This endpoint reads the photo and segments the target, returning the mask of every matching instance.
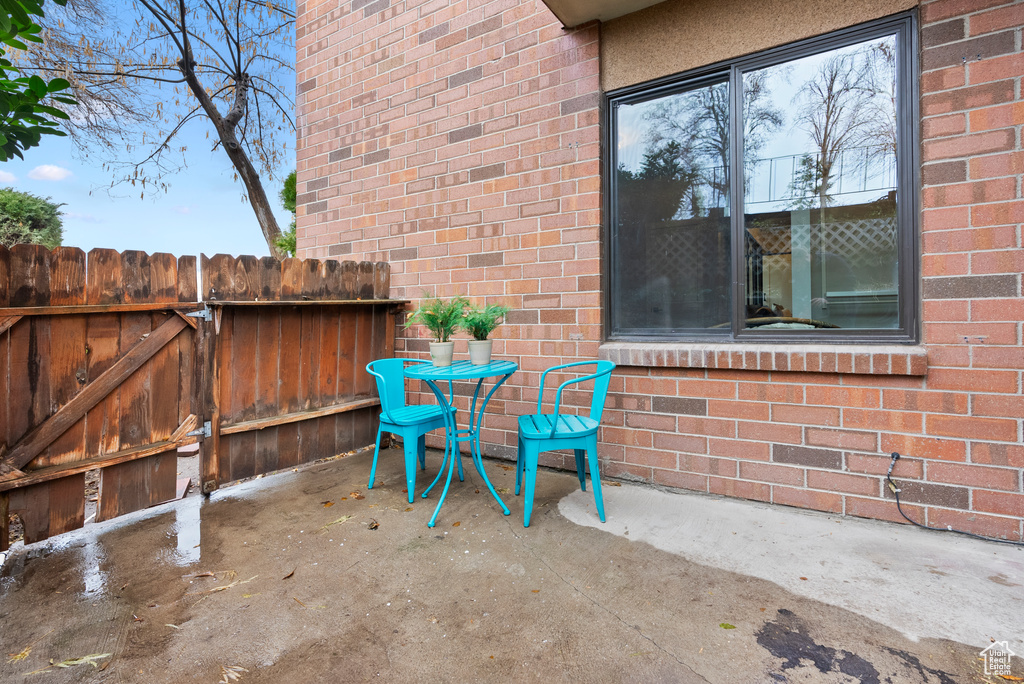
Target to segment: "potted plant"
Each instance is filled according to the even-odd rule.
[[[447,300],[439,298],[425,299],[406,321],[405,326],[407,328],[416,323],[424,325],[431,333],[435,340],[430,343],[430,353],[433,366],[450,366],[452,361],[454,342],[449,339],[460,326],[463,313],[469,302],[462,296]]]
[[[470,362],[475,365],[484,365],[490,362],[492,346],[492,340],[488,339],[489,334],[502,322],[507,314],[511,311],[511,307],[495,304],[491,304],[481,307],[472,304],[465,313],[460,323],[460,327],[475,339],[469,341]]]

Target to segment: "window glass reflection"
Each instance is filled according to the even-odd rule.
[[[746,328],[813,328],[885,329],[898,327],[896,175],[897,131],[896,102],[896,37],[889,36],[743,74],[744,102],[744,207]]]
[[[729,176],[729,85],[724,82],[639,103],[621,105],[615,110],[618,135],[615,202],[613,325],[618,329],[671,330],[714,329],[728,333],[730,317]]]

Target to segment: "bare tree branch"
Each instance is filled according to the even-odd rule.
[[[67,110],[71,118],[66,127],[81,155],[102,153],[104,166],[114,174],[113,185],[141,182],[160,187],[164,179],[188,163],[186,145],[174,145],[185,130],[205,122],[216,133],[214,149],[222,149],[236,171],[273,255],[281,256],[274,242],[280,232],[260,177],[273,178],[282,166],[294,126],[294,6],[256,0],[124,0],[115,13],[101,0],[69,0],[68,6],[47,14],[41,42],[14,56],[19,68],[61,76],[70,82],[79,105]]]

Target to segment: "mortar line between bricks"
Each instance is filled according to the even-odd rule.
[[[653,638],[644,633],[639,627],[626,621],[580,589],[565,578],[543,558],[535,552],[535,549],[513,530],[513,526],[507,517],[505,521],[513,535],[524,541],[523,547],[538,561],[547,568],[564,584],[581,596],[589,601],[592,605],[606,613],[624,626],[633,630],[662,653],[669,657],[696,676],[702,681],[710,683],[706,678],[673,653],[662,646]]]

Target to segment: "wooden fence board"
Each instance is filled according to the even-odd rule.
[[[303,410],[319,406],[319,385],[317,379],[320,372],[320,307],[301,307],[301,342],[300,353],[301,359],[299,395]],[[302,451],[308,454],[317,453],[319,449],[319,431],[313,420],[299,424],[299,443]],[[306,289],[306,275],[310,273],[309,262],[315,260],[308,260],[304,265],[304,293],[311,290]]]
[[[0,551],[5,551],[9,548],[10,544],[9,515],[9,494],[5,492],[0,493]]]
[[[231,255],[216,254],[208,262],[209,271],[204,269],[203,273],[204,289],[204,299],[228,301],[234,299],[234,259]]]
[[[62,407],[77,395],[86,384],[87,317],[83,315],[51,317],[50,401],[52,407]],[[79,248],[57,247],[50,254],[51,269],[50,306],[78,306],[86,304],[86,253]],[[85,421],[83,417],[52,443],[32,466],[39,468],[80,460],[85,455]]]
[[[390,295],[390,270],[389,265],[385,262],[378,262],[374,264],[374,286],[373,299],[388,299]]]
[[[259,275],[259,299],[262,301],[276,301],[282,299],[282,278],[283,264],[273,257],[265,257],[260,260]]]
[[[300,399],[300,374],[302,366],[300,347],[302,319],[298,307],[285,307],[280,308],[279,402],[279,410],[283,413],[293,413],[299,411],[303,403]],[[291,467],[299,464],[299,424],[291,424],[278,428],[278,461],[280,467]],[[292,262],[299,263],[295,258]]]
[[[12,443],[9,433],[9,410],[15,396],[11,394],[9,365],[10,337],[10,330],[0,332],[0,396],[5,397],[5,401],[0,402],[0,444],[6,445]],[[1,523],[0,528],[5,527]]]
[[[0,307],[8,307],[10,304],[10,252],[6,246],[0,244]]]
[[[119,304],[124,303],[124,292],[122,286],[122,261],[121,256],[116,250],[95,248],[89,252],[87,258],[87,303],[96,305],[105,304]]]
[[[196,265],[197,261],[195,256],[186,255],[178,258],[177,267],[177,283],[176,287],[177,301],[182,302],[195,302],[198,300],[197,277]]]
[[[225,312],[225,316],[232,316],[232,336],[230,348],[231,383],[230,402],[231,410],[225,416],[231,423],[255,419],[256,384],[257,378],[256,351],[258,328],[257,320],[258,310],[236,309]],[[232,435],[228,440],[230,464],[231,480],[250,477],[256,474],[255,453],[255,435],[251,434]]]
[[[152,278],[149,255],[144,252],[133,250],[127,250],[122,253],[122,286],[125,303],[139,303],[151,301],[152,293]]]
[[[225,420],[231,420],[232,412],[231,392],[232,388],[232,377],[235,371],[230,358],[230,352],[232,347],[233,327],[234,318],[230,310],[225,310],[223,314],[219,332],[213,339],[213,343],[219,371],[217,382],[217,409],[218,425]],[[218,460],[217,482],[227,482],[231,481],[230,445],[226,436],[219,440],[217,453],[223,455]]]
[[[357,299],[370,300],[374,298],[375,277],[374,270],[374,265],[372,262],[364,261],[359,263],[359,267],[357,285]]]
[[[325,279],[325,271],[323,263],[317,259],[305,259],[302,264],[302,297],[306,299],[317,300],[325,299],[326,290]]]
[[[150,295],[146,301],[157,303],[174,303],[178,301],[178,285],[177,260],[172,254],[164,253],[155,253],[149,257],[150,274]]]
[[[14,307],[29,306],[47,306],[50,302],[50,251],[41,245],[19,244],[10,249],[10,278],[11,284],[10,305]]]
[[[136,447],[147,443],[151,432],[151,405],[150,400],[152,367],[148,365],[143,365],[133,372],[130,376],[120,383],[120,415],[119,436],[121,449]],[[151,318],[147,315],[127,315],[122,317],[120,346],[122,350],[135,348],[152,334]]]
[[[286,258],[281,263],[281,300],[297,300],[302,298],[302,278],[303,262],[296,258]]]
[[[281,343],[281,312],[279,307],[259,308],[256,313],[257,336],[253,352],[256,359],[256,394],[254,403],[255,417],[261,418],[277,415],[280,411],[279,388],[281,375],[279,366],[282,354]],[[290,353],[287,349],[283,353]]]
[[[51,536],[83,527],[84,521],[84,473],[14,490],[8,493],[10,514],[17,514],[23,523],[25,543],[29,544],[41,541]]]
[[[50,253],[50,270],[51,274],[49,306],[74,305],[86,305],[85,290],[86,264],[86,254],[81,249],[70,247],[57,247]]]
[[[179,416],[179,382],[180,374],[178,337],[188,340],[189,335],[180,335],[167,344],[155,354],[149,364],[151,371],[151,390],[148,397],[150,403],[151,429],[146,439],[148,443],[167,440],[180,423]],[[151,327],[156,331],[172,314],[152,314]]]
[[[354,395],[359,396],[367,396],[372,393],[375,385],[371,376],[365,372],[366,365],[376,357],[373,353],[373,333],[374,311],[377,307],[371,308],[361,308],[357,310],[356,315],[354,354]]]
[[[323,274],[325,298],[337,299],[344,290],[343,277],[343,270],[340,262],[334,261],[323,262]]]
[[[178,412],[177,421],[179,425],[190,415],[198,412],[198,408],[194,402],[197,397],[196,372],[197,359],[198,329],[190,335],[179,334],[176,339],[177,343],[178,371],[179,375],[178,379],[177,398]]]
[[[359,267],[357,262],[349,261],[342,262],[342,291],[343,299],[356,299],[358,295]]]
[[[151,456],[147,458],[106,467],[101,470],[100,489],[96,517],[96,521],[103,521],[173,499],[175,495],[177,464],[177,456],[176,449],[165,453]]]
[[[336,307],[321,307],[320,330],[320,370],[318,374],[319,388],[317,403],[319,407],[329,406],[338,402],[338,356],[340,319]],[[318,421],[318,444],[322,457],[336,455],[336,419]]]
[[[257,387],[255,404],[257,418],[266,418],[278,415],[281,411],[279,380],[281,373],[279,368],[282,355],[290,352],[281,348],[281,306],[262,307],[257,310],[257,342],[255,347]],[[256,473],[268,473],[280,468],[278,450],[279,430],[275,425],[260,430],[254,434],[254,467]],[[278,276],[276,293],[273,289],[273,282],[262,281],[260,296],[267,298],[280,292],[280,280]],[[261,264],[261,274],[266,273],[265,260]],[[275,267],[274,271],[280,275],[280,269]]]
[[[86,386],[87,376],[87,316],[62,316],[51,318],[51,348],[50,371],[51,407],[62,407],[72,400]],[[80,460],[85,454],[85,415],[54,440],[36,460],[35,467],[43,467]],[[80,290],[84,296],[84,287]]]
[[[117,360],[120,348],[120,333],[121,317],[116,314],[97,314],[89,318],[89,346],[87,356],[87,380],[91,383],[112,367]],[[89,410],[86,417],[86,453],[93,454],[113,453],[120,450],[120,392],[114,388],[96,406]]]

